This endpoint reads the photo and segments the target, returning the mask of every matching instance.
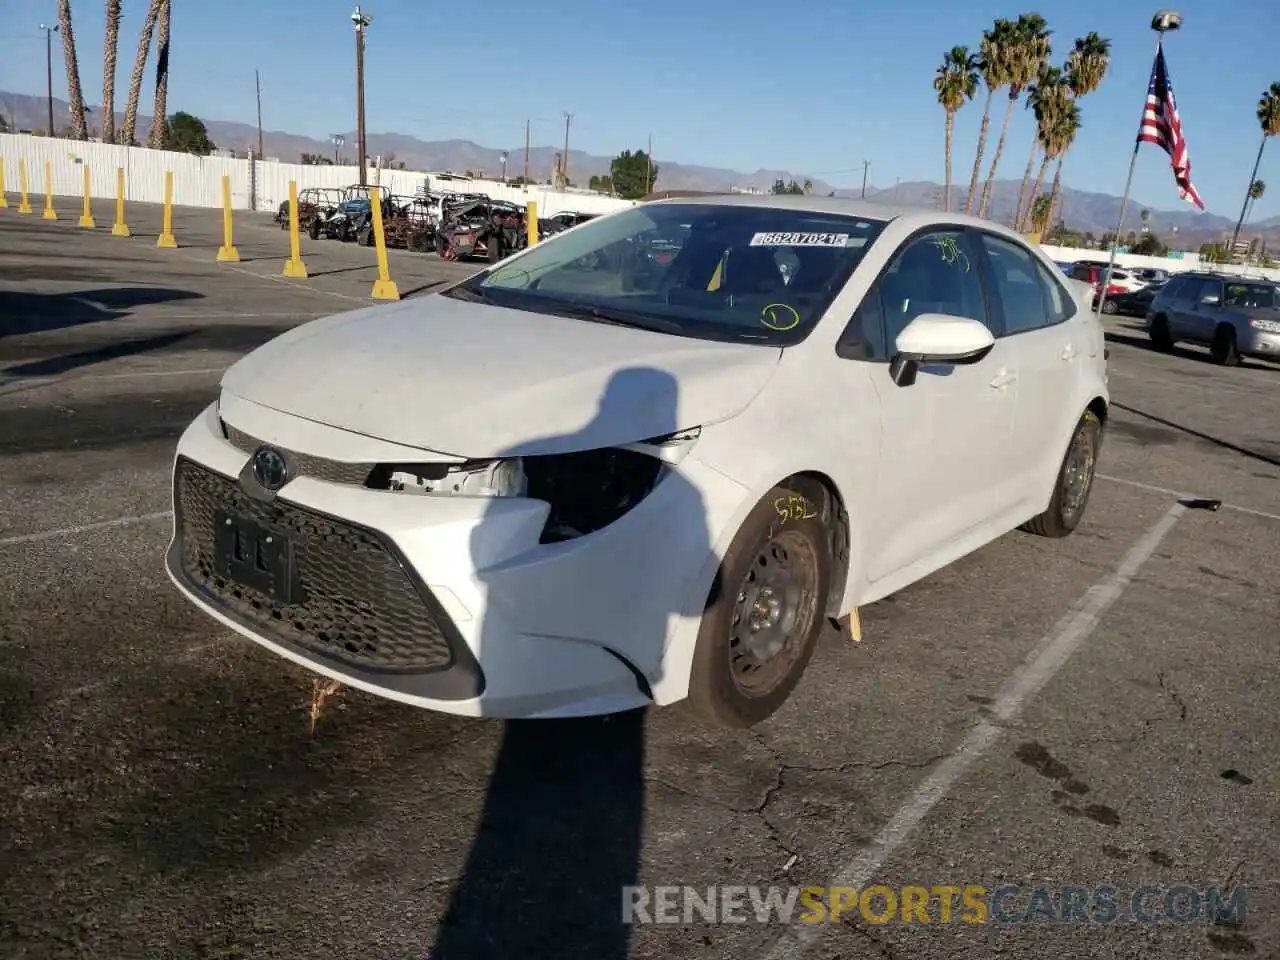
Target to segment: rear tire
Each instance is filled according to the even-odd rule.
[[[812,656],[818,637],[826,621],[825,612],[831,577],[830,538],[821,505],[792,488],[775,487],[748,515],[721,562],[716,588],[704,611],[693,658],[688,700],[690,708],[701,717],[723,727],[742,728],[752,727],[776,712],[792,693]]]
[[[1102,424],[1096,414],[1087,410],[1077,424],[1059,470],[1050,504],[1045,511],[1019,527],[1023,531],[1047,538],[1064,538],[1074,531],[1083,518],[1095,476],[1096,464],[1102,438]]]
[[[1112,315],[1117,313],[1117,307],[1113,300],[1108,299],[1103,305],[1102,310],[1103,314]]]
[[[1152,319],[1149,330],[1149,334],[1153,347],[1160,352],[1170,352],[1174,344],[1171,334],[1167,317],[1163,315],[1158,315]]]
[[[1235,330],[1230,325],[1222,324],[1216,329],[1210,352],[1215,363],[1225,366],[1238,366],[1241,359],[1238,349]]]

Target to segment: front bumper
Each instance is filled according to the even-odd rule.
[[[1280,361],[1280,332],[1259,330],[1255,328],[1249,327],[1241,334],[1238,349],[1243,355]]]
[[[377,490],[305,474],[289,482],[270,504],[249,498],[236,480],[250,456],[226,438],[214,404],[183,433],[174,463],[174,534],[165,563],[171,579],[188,598],[216,619],[279,655],[346,684],[410,704],[466,716],[545,717],[601,714],[683,698],[701,612],[718,562],[714,543],[743,506],[747,491],[689,457],[632,511],[598,532],[562,544],[538,544],[548,505],[533,499],[420,495]],[[301,598],[281,603],[270,591],[227,580],[216,568],[217,525],[229,515],[248,519],[290,540]],[[315,449],[281,434],[282,416],[270,413],[269,424],[237,421],[237,428],[290,449]],[[314,433],[317,425],[299,423],[297,436]]]

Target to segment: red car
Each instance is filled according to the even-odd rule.
[[[1094,289],[1094,306],[1096,307],[1101,294],[1103,282],[1107,272],[1107,263],[1078,262],[1072,266],[1068,273],[1069,277],[1089,283]],[[1107,287],[1107,297],[1128,292],[1127,288],[1114,282]]]

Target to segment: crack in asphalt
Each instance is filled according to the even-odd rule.
[[[1157,672],[1156,677],[1160,688],[1179,709],[1179,721],[1185,721],[1187,717],[1188,709],[1186,704],[1177,692],[1172,686],[1167,684],[1164,672]]]
[[[864,925],[855,922],[843,925],[854,934],[860,936],[874,946],[880,956],[885,960],[897,960],[898,955],[893,948]]]

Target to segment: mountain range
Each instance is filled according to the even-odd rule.
[[[506,175],[513,177],[525,173],[525,147],[488,148],[466,140],[425,141],[399,133],[368,133],[366,139],[368,155],[405,164],[408,169],[428,171],[482,171],[491,178],[500,175],[506,154]],[[654,157],[660,171],[654,189],[722,191],[740,188],[769,189],[779,178],[785,182],[811,180],[815,195],[858,196],[862,190],[843,188],[789,170],[761,169],[749,173],[730,169],[685,164]],[[1147,226],[1174,247],[1195,250],[1201,243],[1226,240],[1235,224],[1234,218],[1184,208],[1176,211],[1151,210]],[[1123,198],[1063,186],[1060,214],[1071,229],[1100,235],[1114,230]],[[266,158],[296,163],[304,153],[333,156],[335,147],[328,141],[282,131],[263,131],[262,138]],[[0,91],[0,110],[15,130],[42,129],[47,123],[47,98]],[[943,187],[926,181],[902,183],[886,188],[867,187],[867,199],[904,205],[941,207]],[[205,119],[208,136],[221,149],[242,153],[258,145],[258,129],[248,123]],[[988,212],[991,219],[1002,222],[1012,219],[1022,184],[1020,180],[996,180]],[[608,174],[612,158],[570,149],[568,170],[571,181],[584,184],[590,176]],[[535,180],[548,180],[560,148],[539,145],[528,150],[528,175]],[[1248,225],[1241,238],[1261,237],[1271,249],[1280,248],[1280,216]],[[1124,231],[1140,230],[1140,205],[1131,202]],[[354,163],[355,132],[346,133],[342,149],[345,162]],[[952,188],[952,210],[962,208],[967,185]],[[54,118],[68,116],[67,102],[54,98]],[[151,117],[139,115],[137,129],[141,136],[150,128]],[[99,126],[93,118],[101,115],[101,108],[90,107],[90,127]]]

